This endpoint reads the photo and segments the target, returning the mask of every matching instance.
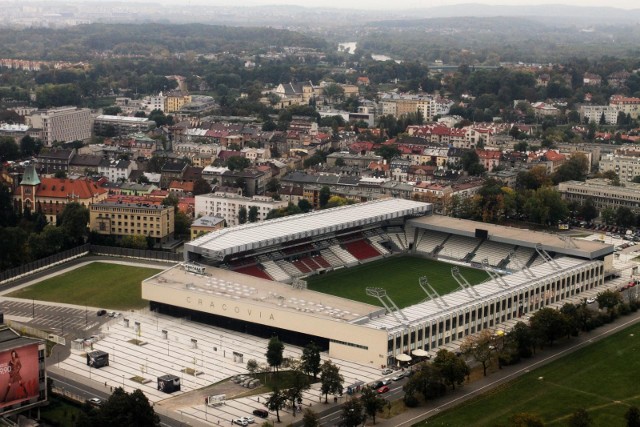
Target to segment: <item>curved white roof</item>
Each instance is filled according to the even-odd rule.
[[[300,239],[317,236],[340,230],[377,223],[386,220],[400,218],[409,215],[423,215],[431,210],[431,204],[401,199],[383,199],[374,201],[323,210],[228,228],[210,233],[185,244],[185,257],[189,252],[200,254],[208,258],[221,259],[225,256],[241,252],[258,249]]]

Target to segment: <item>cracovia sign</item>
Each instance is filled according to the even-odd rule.
[[[200,307],[208,307],[208,309],[219,312],[226,312],[238,314],[242,314],[260,319],[275,320],[273,313],[264,313],[261,311],[250,308],[242,308],[236,305],[225,303],[217,303],[212,300],[206,301],[200,298],[196,298],[189,296],[185,298],[188,305]]]

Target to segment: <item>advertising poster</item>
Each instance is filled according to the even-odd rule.
[[[38,359],[38,345],[31,345],[0,353],[0,409],[30,399],[39,395],[38,372],[39,372]]]

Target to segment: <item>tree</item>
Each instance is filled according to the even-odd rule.
[[[603,308],[607,310],[609,314],[613,313],[614,309],[622,300],[619,292],[611,290],[606,290],[598,293],[596,299],[599,307]]]
[[[376,415],[378,412],[382,412],[386,404],[386,400],[381,397],[377,392],[377,391],[369,387],[365,387],[360,398],[365,414],[372,418],[374,426],[376,423]]]
[[[238,222],[239,224],[243,224],[247,222],[247,210],[245,206],[241,206],[238,211]]]
[[[331,196],[331,191],[329,187],[325,185],[320,189],[319,196],[319,205],[321,209],[325,208]]]
[[[138,389],[129,394],[120,387],[118,387],[104,404],[99,408],[93,408],[88,405],[84,406],[81,414],[77,420],[76,426],[81,427],[109,427],[113,426],[136,427],[155,427],[160,425],[160,420],[144,393]]]
[[[343,406],[341,418],[340,422],[337,424],[341,427],[355,427],[359,426],[364,423],[366,419],[366,415],[364,413],[362,405],[359,399],[353,398],[347,401]]]
[[[194,183],[193,190],[193,194],[194,196],[198,195],[207,194],[211,193],[212,188],[210,184],[205,180],[201,178],[198,178]]]
[[[535,342],[533,334],[529,325],[528,325],[523,322],[518,321],[507,335],[506,339],[514,344],[519,357],[527,358],[531,356],[533,353]]]
[[[344,88],[339,85],[335,83],[331,83],[323,88],[323,92],[325,96],[329,98],[331,102],[335,102],[340,99],[344,96]]]
[[[174,231],[177,236],[188,236],[190,232],[191,222],[192,224],[192,219],[185,213],[181,211],[176,209],[174,220]]]
[[[533,334],[540,342],[545,342],[552,346],[554,341],[563,336],[567,335],[568,323],[564,315],[557,310],[548,307],[544,307],[533,314],[530,319],[530,323]]]
[[[271,411],[275,411],[276,413],[278,424],[280,421],[279,412],[284,406],[287,400],[287,395],[276,386],[274,386],[271,394],[264,405]]]
[[[28,157],[36,155],[40,152],[43,147],[42,141],[38,139],[35,139],[28,135],[25,135],[20,142],[20,153],[22,157]]]
[[[578,212],[580,216],[584,218],[585,221],[590,222],[594,219],[598,217],[598,211],[591,197],[588,197],[585,201],[584,205],[581,206]]]
[[[627,427],[640,427],[640,409],[636,406],[631,406],[627,411],[624,416],[625,418]]]
[[[325,403],[328,403],[328,394],[342,394],[344,378],[340,373],[340,369],[339,366],[333,364],[328,360],[323,363],[320,371],[321,391],[325,396]]]
[[[303,370],[300,363],[295,362],[292,368],[289,387],[286,393],[288,400],[290,400],[293,408],[293,414],[295,417],[297,404],[302,400],[303,393],[310,388],[309,378]]]
[[[310,342],[303,350],[301,357],[303,371],[310,375],[313,375],[315,381],[320,370],[321,362],[320,347],[313,342]]]
[[[614,209],[610,206],[606,206],[601,210],[600,214],[603,222],[607,225],[609,225],[614,224],[615,220],[616,213]]]
[[[248,221],[251,223],[257,222],[258,221],[258,217],[259,211],[257,206],[251,206],[249,207],[248,216]]]
[[[12,137],[6,137],[2,136],[4,137],[0,137],[0,161],[10,161],[17,160],[20,156],[20,151],[18,146],[15,141]]]
[[[586,156],[581,153],[574,153],[568,160],[559,167],[553,175],[554,184],[558,184],[558,183],[572,180],[579,181],[584,181],[589,167],[589,162]]]
[[[463,170],[472,175],[482,175],[485,171],[484,166],[480,164],[479,157],[475,150],[468,150],[463,153],[461,157],[461,162]]]
[[[446,388],[440,370],[431,363],[425,362],[414,368],[414,373],[403,387],[403,389],[407,395],[413,396],[417,393],[421,394],[425,400],[433,399],[441,396],[446,393]]]
[[[569,214],[569,210],[565,201],[561,197],[560,193],[552,187],[541,187],[534,191],[525,203],[524,209],[531,221],[547,225],[555,225],[560,221],[566,219]]]
[[[63,229],[68,240],[69,240],[74,244],[82,244],[87,234],[87,225],[89,221],[89,211],[87,208],[76,202],[72,202],[67,204],[60,215],[58,217],[58,224]]]
[[[265,190],[270,193],[277,193],[281,187],[280,182],[277,178],[271,178],[267,183],[265,187]]]
[[[246,366],[248,372],[253,375],[254,374],[259,370],[259,366],[258,362],[254,359],[249,359]]]
[[[571,427],[590,427],[593,422],[591,418],[586,410],[581,408],[575,411],[570,417],[567,424]]]
[[[320,427],[320,418],[318,414],[309,408],[306,408],[303,412],[303,427]]]
[[[279,368],[283,362],[284,344],[279,340],[277,336],[273,336],[269,341],[267,350],[266,355],[267,363],[277,372]]]
[[[616,225],[624,227],[629,227],[636,224],[636,220],[635,215],[631,209],[627,207],[623,206],[619,206],[616,210],[615,217],[615,221]]]
[[[311,211],[313,208],[312,204],[306,199],[300,199],[298,202],[298,207],[303,213],[307,213]]]
[[[436,356],[433,361],[433,365],[440,370],[445,383],[449,384],[455,391],[456,384],[460,385],[464,382],[465,378],[470,372],[468,365],[465,361],[454,353],[445,349],[441,349],[436,354]]]
[[[382,145],[381,147],[376,150],[375,149],[375,154],[382,157],[386,160],[389,161],[396,157],[400,156],[402,152],[398,149],[396,145]]]
[[[460,351],[465,355],[469,355],[482,365],[483,369],[483,375],[487,376],[487,368],[491,361],[495,355],[493,343],[494,339],[492,333],[487,329],[486,329],[475,335],[468,336],[463,342],[460,347]]]
[[[508,427],[544,427],[544,423],[538,415],[530,413],[517,413],[510,417]]]
[[[233,171],[237,170],[241,171],[249,167],[251,163],[249,159],[248,159],[239,155],[237,156],[232,156],[227,160],[226,165],[229,170]]]

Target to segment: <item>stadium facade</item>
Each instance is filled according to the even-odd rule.
[[[150,301],[154,310],[261,336],[277,335],[285,341],[303,345],[312,340],[328,350],[330,356],[374,366],[386,366],[402,359],[450,345],[469,335],[485,329],[500,329],[541,308],[581,294],[585,291],[602,285],[611,270],[613,247],[601,243],[568,239],[553,235],[431,215],[431,204],[397,199],[386,199],[230,228],[210,233],[185,245],[185,262],[143,281],[142,297]],[[400,310],[380,299],[384,308],[305,289],[304,277],[399,254],[406,253],[487,270],[487,281],[472,287],[459,276],[460,289],[442,296],[432,293],[425,301]],[[202,275],[187,267],[194,263],[205,267]]]

